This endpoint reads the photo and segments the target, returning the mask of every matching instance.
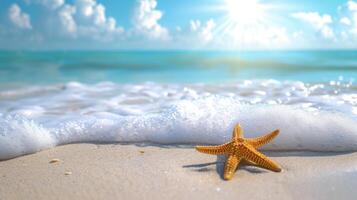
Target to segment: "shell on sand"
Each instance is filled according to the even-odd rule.
[[[71,171],[67,171],[66,170],[65,175],[71,175],[73,173]]]
[[[50,160],[49,163],[52,163],[50,164],[60,162],[60,159],[55,158],[55,159]]]

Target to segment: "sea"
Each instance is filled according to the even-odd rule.
[[[114,51],[0,51],[0,160],[8,159],[61,145],[75,143],[124,143],[180,146],[202,144],[219,144],[229,140],[234,126],[240,122],[246,137],[255,137],[279,129],[281,134],[272,142],[264,147],[263,150],[285,151],[357,151],[357,51],[349,50],[270,51]]]

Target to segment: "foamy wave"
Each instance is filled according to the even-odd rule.
[[[51,147],[57,145],[79,142],[151,142],[163,144],[199,144],[206,143],[213,144],[225,142],[230,139],[232,127],[238,122],[242,124],[247,137],[255,137],[278,128],[281,130],[281,135],[270,144],[263,148],[267,150],[304,150],[327,151],[340,151],[357,150],[357,137],[356,120],[347,117],[336,113],[320,112],[310,112],[297,109],[290,106],[246,105],[229,98],[209,98],[192,101],[181,101],[171,106],[161,113],[135,116],[123,116],[106,112],[100,112],[89,115],[78,115],[50,120],[42,124],[19,117],[9,116],[1,117],[0,122],[1,131],[0,138],[0,159],[5,159]]]
[[[260,81],[256,87],[254,82],[249,85],[250,89],[245,90],[242,82],[238,86],[240,91],[226,93],[234,87],[230,85],[213,87],[200,85],[192,86],[150,84],[121,86],[111,83],[103,83],[93,86],[76,83],[70,83],[53,93],[36,94],[32,96],[22,96],[15,99],[3,99],[0,103],[0,159],[7,159],[63,144],[86,142],[149,142],[161,144],[215,144],[222,143],[230,139],[233,126],[237,123],[241,123],[244,129],[246,137],[255,137],[266,133],[278,128],[282,133],[271,143],[263,147],[267,150],[302,150],[325,151],[357,151],[357,119],[353,110],[357,104],[354,91],[346,90],[346,92],[326,94],[330,89],[326,87],[313,95],[311,87],[298,82],[292,83],[267,82],[264,86]],[[340,103],[332,104],[332,100],[340,99]],[[298,88],[307,88],[308,93]],[[265,89],[261,87],[270,88],[274,93]],[[291,88],[295,90],[289,92]]]
[[[43,128],[40,124],[34,122],[20,117],[14,116],[8,116],[6,117],[0,117],[0,160],[5,159],[12,158],[17,156],[35,152],[55,146],[56,140],[47,129]]]

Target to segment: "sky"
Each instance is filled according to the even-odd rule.
[[[334,0],[322,1],[300,0],[178,0],[36,0],[0,0],[0,49],[32,49],[36,50],[71,49],[176,49],[229,50],[259,50],[282,49],[357,49],[357,1],[349,0]]]

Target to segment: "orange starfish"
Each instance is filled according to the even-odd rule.
[[[243,138],[243,132],[239,124],[237,124],[234,129],[233,134],[232,141],[221,145],[215,146],[196,146],[196,150],[203,153],[217,155],[221,154],[225,154],[227,157],[224,170],[224,180],[230,180],[233,176],[235,171],[238,165],[243,159],[249,161],[253,164],[276,172],[280,172],[281,170],[280,166],[276,163],[263,154],[256,150],[260,147],[265,144],[266,144],[274,138],[279,134],[279,130],[276,130],[266,135],[260,137],[254,138]]]

